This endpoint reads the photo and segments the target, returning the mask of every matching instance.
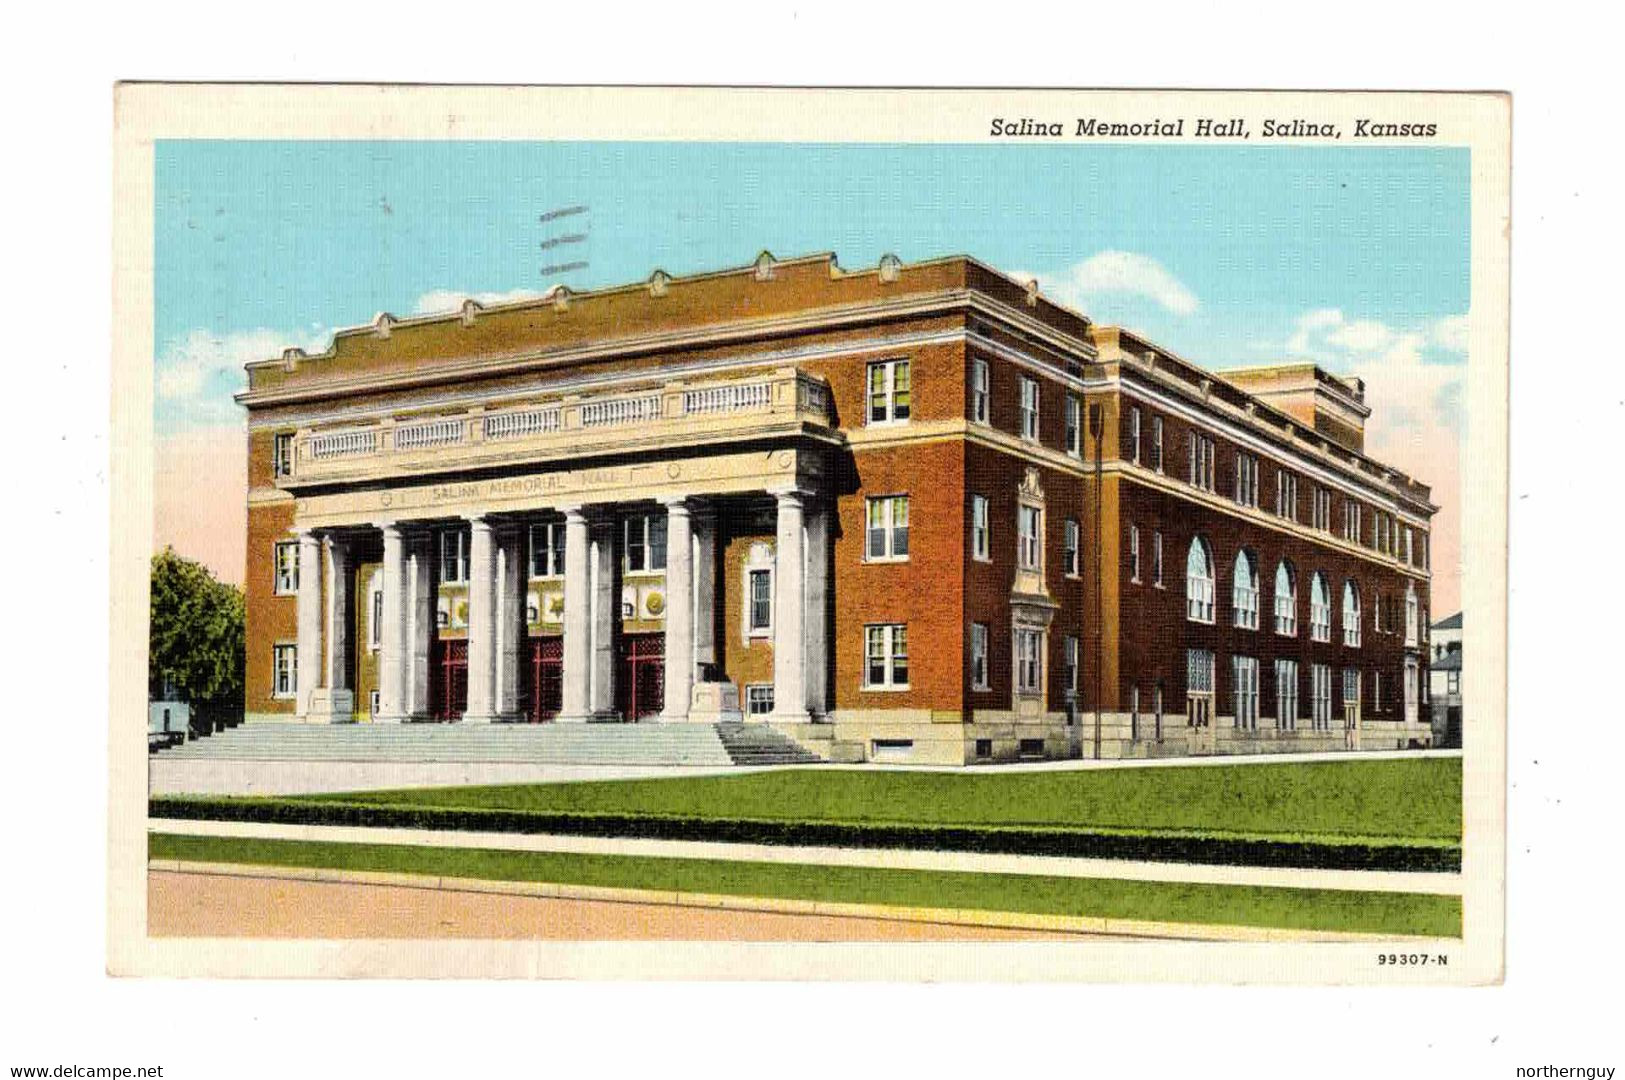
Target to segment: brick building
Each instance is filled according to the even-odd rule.
[[[768,721],[828,758],[938,762],[1426,745],[1429,489],[1363,454],[1363,386],[1305,363],[1211,374],[1123,330],[1103,327],[967,257],[844,272],[828,254],[778,262],[765,252],[751,267],[582,293],[559,288],[538,301],[404,319],[339,332],[328,352],[253,362],[240,401],[249,410],[248,718],[341,722]]]

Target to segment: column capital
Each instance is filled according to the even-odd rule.
[[[695,508],[689,496],[666,496],[658,501],[666,508],[668,515],[679,514],[686,516],[690,516]]]
[[[816,493],[812,490],[794,485],[769,489],[769,493],[782,505],[788,503],[800,505],[805,503],[814,497]]]

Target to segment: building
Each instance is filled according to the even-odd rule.
[[[779,261],[766,253],[744,268],[580,293],[561,287],[536,301],[403,320],[384,313],[314,357],[296,350],[248,366],[249,447],[247,689],[249,718],[336,721],[766,721],[831,759],[939,762],[1427,745],[1432,735],[1418,698],[1428,677],[1429,488],[1363,454],[1363,385],[1304,363],[1212,374],[1118,328],[1104,327],[966,256],[845,272],[829,254]]]
[[[1462,747],[1462,613],[1458,612],[1435,624],[1431,629],[1430,697],[1434,746],[1457,748]]]

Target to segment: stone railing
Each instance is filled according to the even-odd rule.
[[[350,424],[341,429],[300,431],[296,436],[293,474],[278,481],[285,486],[378,478],[442,468],[476,467],[495,461],[507,463],[533,456],[540,461],[602,450],[634,450],[645,440],[652,446],[702,443],[712,438],[791,433],[805,423],[826,428],[834,427],[829,389],[822,381],[787,367],[741,379],[673,382],[568,395],[510,405],[482,406],[447,415],[390,417],[365,427]]]

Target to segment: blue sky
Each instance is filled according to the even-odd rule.
[[[657,266],[675,274],[746,264],[764,247],[783,257],[831,249],[848,268],[872,265],[887,251],[911,260],[961,252],[1040,280],[1046,291],[1101,321],[1133,326],[1189,359],[1219,367],[1306,355],[1340,371],[1405,370],[1462,364],[1468,291],[1468,156],[1466,150],[1052,145],[847,145],[642,143],[258,142],[160,142],[156,154],[155,321],[158,433],[239,422],[229,395],[242,385],[241,363],[291,344],[320,349],[334,328],[450,303],[447,295],[539,291],[560,278],[539,273],[544,265],[585,257],[590,267],[562,277],[576,288],[643,280]],[[1425,372],[1437,421],[1459,426],[1450,371]],[[581,203],[589,213],[548,226],[537,220],[547,210]],[[562,231],[586,231],[587,242],[543,251],[541,241]]]

